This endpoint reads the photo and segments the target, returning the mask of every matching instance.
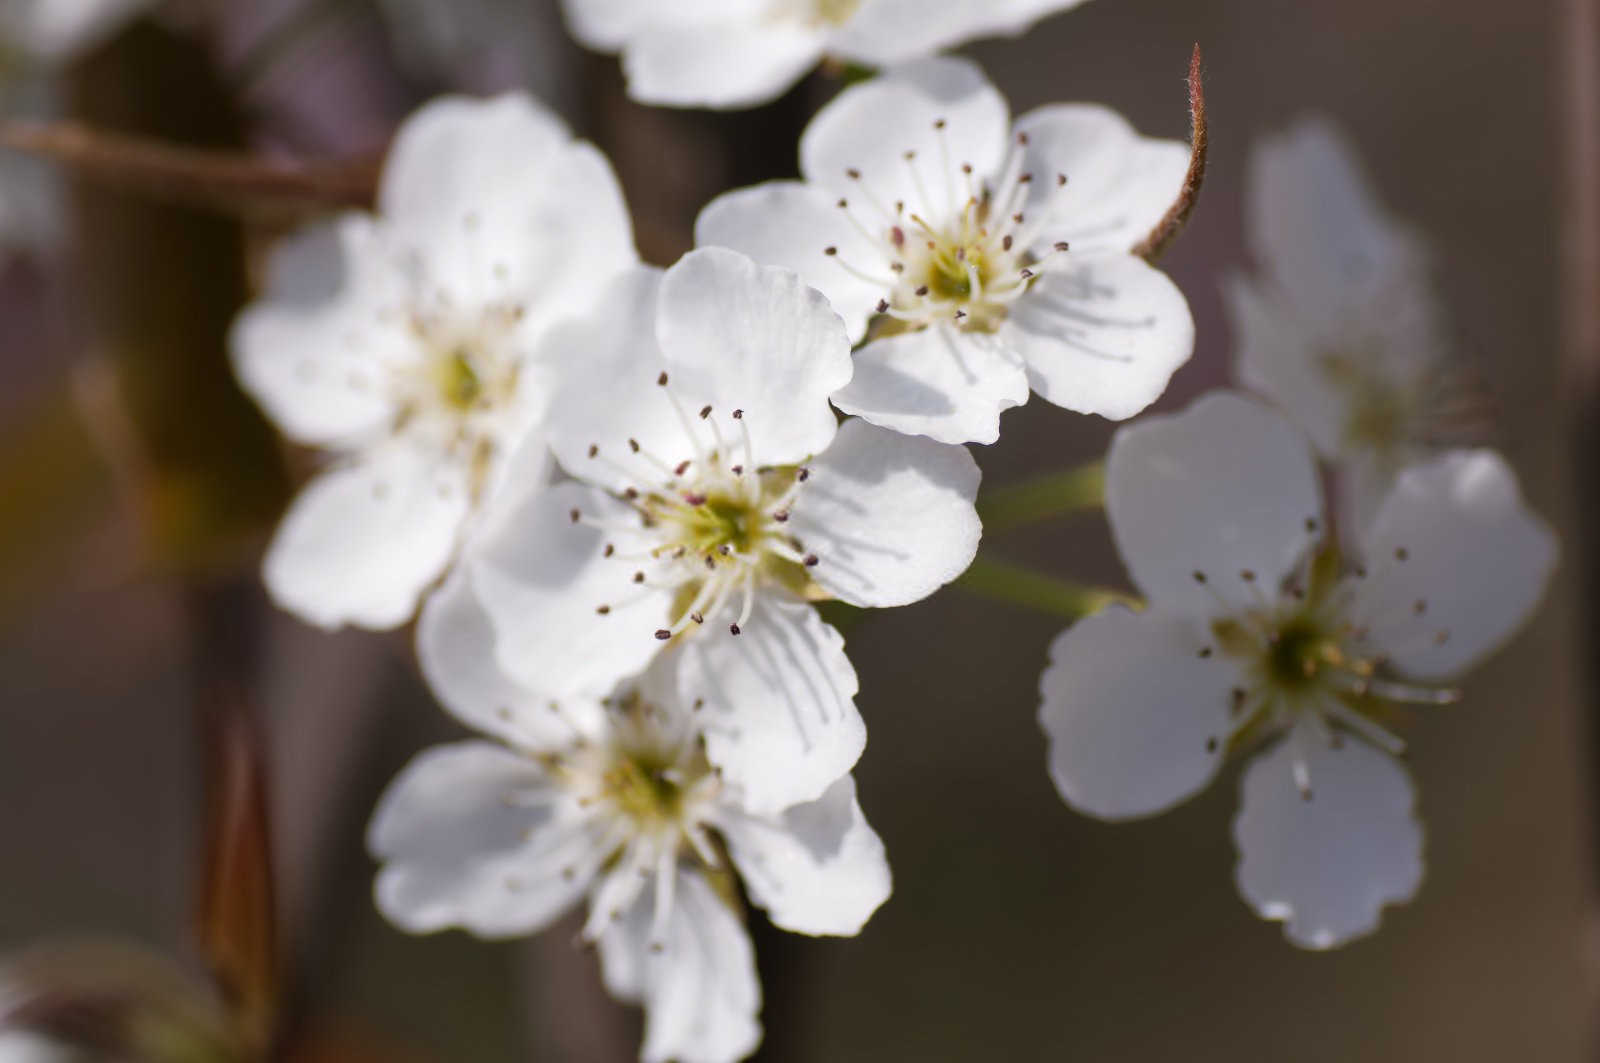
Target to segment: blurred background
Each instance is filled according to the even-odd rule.
[[[1047,781],[1034,686],[1060,620],[949,589],[922,605],[869,615],[847,631],[872,740],[857,773],[862,805],[888,846],[897,892],[857,940],[811,940],[753,926],[766,995],[764,1061],[1055,1059],[1580,1061],[1594,1058],[1596,777],[1591,695],[1595,444],[1594,248],[1598,85],[1572,79],[1573,61],[1600,48],[1586,5],[1475,0],[1094,0],[1020,38],[969,47],[1020,112],[1051,100],[1102,100],[1155,136],[1187,136],[1184,77],[1192,44],[1204,47],[1213,154],[1200,210],[1163,264],[1190,298],[1200,341],[1158,408],[1172,409],[1228,379],[1231,341],[1218,283],[1248,263],[1242,235],[1244,165],[1252,140],[1309,112],[1327,113],[1350,134],[1386,204],[1430,238],[1454,340],[1485,376],[1502,414],[1494,439],[1520,472],[1529,502],[1561,531],[1564,565],[1537,621],[1470,680],[1464,704],[1417,717],[1408,735],[1428,833],[1428,879],[1414,904],[1388,912],[1378,935],[1328,955],[1296,951],[1238,900],[1231,882],[1237,769],[1201,798],[1150,822],[1108,826],[1069,812]],[[423,745],[461,735],[417,680],[406,634],[320,633],[270,608],[256,582],[259,551],[307,458],[286,452],[229,379],[222,334],[249,291],[252,250],[304,214],[304,203],[245,215],[162,205],[160,197],[77,179],[66,186],[61,239],[0,266],[0,950],[84,936],[142,942],[192,966],[217,698],[248,706],[263,744],[291,1025],[316,1034],[329,1059],[610,1061],[634,1058],[639,1016],[606,998],[572,920],[529,942],[486,945],[459,933],[412,939],[375,913],[363,829],[381,787]],[[191,0],[185,9],[133,22],[75,62],[60,80],[55,112],[185,142],[370,169],[399,119],[432,93],[528,87],[610,155],[621,175],[645,258],[665,265],[689,247],[694,213],[719,190],[795,172],[795,137],[838,83],[819,73],[771,106],[733,115],[647,109],[626,99],[615,59],[585,54],[566,35],[553,0]],[[1038,402],[1006,414],[1003,441],[978,453],[987,484],[1002,485],[1100,456],[1112,426]],[[1101,515],[1088,513],[986,539],[992,555],[1089,583],[1125,584]]]

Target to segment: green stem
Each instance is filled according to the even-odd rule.
[[[979,556],[955,584],[981,596],[1004,601],[1075,620],[1091,614],[1111,604],[1122,604],[1137,608],[1143,603],[1131,596],[1111,589],[1085,586],[1042,574],[1022,566]]]
[[[999,532],[1058,515],[1103,506],[1105,474],[1103,461],[1095,461],[1085,465],[1016,484],[1003,486],[983,493],[977,504],[986,535]]]

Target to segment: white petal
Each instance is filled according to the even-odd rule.
[[[674,376],[688,395],[700,395],[719,409],[741,408],[758,464],[792,464],[824,450],[833,437],[835,422],[827,397],[846,383],[851,375],[850,341],[841,320],[823,296],[787,270],[761,266],[741,254],[722,248],[692,250],[665,272],[661,282],[657,336]]]
[[[1367,572],[1352,610],[1397,671],[1420,678],[1445,678],[1457,674],[1502,644],[1525,622],[1541,598],[1557,558],[1557,542],[1546,524],[1523,504],[1514,473],[1500,455],[1491,450],[1456,451],[1402,472],[1364,541]]]
[[[66,1044],[20,1028],[0,1030],[0,1063],[93,1063],[91,1057]]]
[[[331,629],[346,624],[375,629],[396,627],[411,618],[423,593],[449,567],[471,505],[466,474],[457,462],[396,440],[360,457],[352,464],[334,468],[315,477],[293,502],[278,529],[264,561],[263,578],[276,603],[310,623]]]
[[[1231,689],[1240,681],[1236,667],[1216,656],[1199,656],[1208,638],[1202,625],[1191,619],[1153,612],[1135,614],[1117,605],[1075,623],[1051,644],[1049,665],[1041,676],[1039,720],[1049,743],[1049,771],[1058,791],[1068,805],[1108,821],[1160,813],[1193,795],[1209,783],[1222,763],[1230,730]]]
[[[1396,273],[1414,271],[1422,252],[1416,236],[1393,221],[1368,184],[1351,146],[1333,124],[1322,118],[1305,119],[1281,135],[1264,139],[1252,152],[1247,178],[1249,191],[1246,220],[1249,243],[1264,268],[1286,294],[1314,335],[1335,335],[1347,327],[1341,317],[1370,303]]]
[[[387,366],[420,360],[423,352],[391,312],[399,305],[398,279],[388,265],[389,250],[380,228],[367,216],[352,213],[310,227],[276,245],[269,258],[263,295],[240,314],[229,335],[231,354],[240,383],[288,436],[305,444],[339,447],[354,444],[386,429],[400,411],[386,384]]]
[[[1321,509],[1316,472],[1308,442],[1275,411],[1226,390],[1206,394],[1181,414],[1147,418],[1117,430],[1107,455],[1106,507],[1115,543],[1136,586],[1160,606],[1211,615],[1224,605],[1255,602],[1251,585],[1240,577],[1246,569],[1265,586],[1274,587],[1319,536]]]
[[[833,53],[870,66],[880,67],[939,52],[968,40],[991,36],[1020,34],[1044,16],[1076,6],[1081,0],[985,0],[969,3],[930,3],[925,0],[863,0],[856,14],[845,24],[830,46]]]
[[[618,52],[628,38],[647,22],[657,6],[656,0],[562,0],[562,8],[568,28],[574,38],[590,49],[605,52]]]
[[[744,253],[762,264],[780,266],[798,273],[804,282],[825,294],[834,310],[841,316],[852,339],[861,337],[878,301],[893,287],[893,277],[888,268],[886,239],[880,247],[866,238],[832,196],[815,187],[793,181],[774,181],[722,194],[704,208],[696,221],[695,234],[697,246],[722,246]],[[882,275],[882,284],[868,283],[850,269]]]
[[[530,498],[468,557],[473,588],[496,633],[496,658],[508,676],[529,687],[557,698],[583,693],[606,695],[619,680],[640,671],[660,647],[653,633],[666,625],[672,592],[632,581],[638,562],[603,556],[604,544],[615,541],[619,555],[638,545],[623,534],[572,521],[571,512],[620,527],[637,525],[637,515],[624,503],[600,491],[568,481]]]
[[[1415,796],[1410,778],[1401,762],[1357,739],[1346,737],[1335,746],[1303,724],[1250,764],[1243,775],[1240,811],[1232,827],[1239,855],[1235,876],[1241,895],[1264,918],[1282,921],[1289,941],[1304,948],[1332,948],[1376,930],[1384,905],[1407,902],[1421,884],[1423,831],[1414,814]],[[1311,790],[1309,800],[1298,789],[1293,764],[1302,757]]]
[[[843,423],[832,446],[810,465],[810,475],[794,504],[790,527],[806,549],[820,560],[810,571],[814,579],[836,597],[858,606],[899,606],[922,599],[966,570],[976,552],[982,529],[974,505],[981,472],[966,448],[898,434],[853,418]]]
[[[766,910],[774,925],[797,933],[854,936],[870,916],[891,894],[891,878],[882,841],[866,822],[858,803],[853,778],[845,776],[814,802],[798,805],[775,817],[755,817],[729,810],[717,822],[752,901]]]
[[[402,126],[386,164],[379,198],[381,209],[418,252],[416,284],[427,297],[442,296],[449,306],[515,306],[521,314],[521,331],[530,338],[553,322],[587,307],[611,277],[635,261],[628,213],[611,165],[593,146],[573,140],[557,116],[522,93],[484,100],[445,96],[424,106]]]
[[[708,757],[729,784],[740,788],[742,805],[755,814],[768,814],[819,797],[854,766],[866,744],[865,726],[852,700],[858,689],[856,674],[844,652],[842,637],[806,604],[769,593],[758,595],[753,611],[738,637],[708,623],[684,643],[679,680],[683,704],[700,705]]]
[[[1006,151],[1009,120],[1007,104],[976,64],[963,59],[937,58],[915,62],[844,90],[818,113],[803,133],[800,145],[802,175],[834,194],[865,202],[872,199],[889,211],[898,200],[937,226],[960,209],[967,191],[955,168],[969,163],[979,178],[995,174]],[[910,165],[904,157],[907,150],[916,153]],[[848,177],[850,169],[861,172],[859,180]],[[933,123],[943,119],[942,136]]]
[[[595,846],[595,829],[565,792],[553,787],[536,762],[490,743],[470,741],[426,749],[405,768],[381,798],[368,832],[368,849],[384,864],[376,883],[377,905],[392,922],[409,932],[426,933],[457,925],[487,938],[535,933],[580,899],[606,853]]]
[[[1345,428],[1349,421],[1348,390],[1334,386],[1318,361],[1323,352],[1272,288],[1236,276],[1228,278],[1223,290],[1234,334],[1237,373],[1243,385],[1273,401],[1311,437],[1320,452],[1331,457],[1339,455],[1345,441]]]
[[[733,1063],[751,1054],[760,1042],[761,991],[749,937],[741,920],[698,874],[680,870],[674,889],[675,901],[660,952],[653,951],[654,890],[644,890],[632,909],[606,929],[598,941],[603,977],[609,990],[621,998],[642,1002],[647,1014],[641,1057],[644,1063]]]
[[[836,407],[884,427],[949,443],[975,442],[992,443],[998,439],[1000,413],[1027,401],[1030,387],[1020,354],[1001,337],[965,332],[945,323],[927,328],[871,341],[856,352],[854,374],[847,385],[833,396]]]
[[[1075,252],[1101,251],[1126,252],[1147,235],[1179,196],[1189,163],[1190,149],[1182,142],[1141,137],[1121,115],[1107,107],[1090,104],[1055,104],[1032,111],[1018,119],[1017,130],[1029,137],[1023,170],[1034,175],[1024,209],[1030,227],[1041,226],[1044,247],[1065,239]],[[1064,186],[1058,184],[1058,175],[1068,179]]]
[[[1121,254],[1081,256],[1069,254],[1065,263],[1045,271],[1016,303],[999,336],[1023,355],[1033,389],[1046,400],[1071,410],[1122,420],[1140,412],[1161,395],[1175,370],[1189,359],[1194,347],[1194,324],[1184,295],[1165,275],[1134,256]]]
[[[641,265],[620,274],[587,312],[552,328],[538,347],[538,357],[554,366],[557,382],[544,427],[550,446],[563,467],[573,476],[617,490],[657,481],[658,471],[629,457],[628,440],[635,440],[645,451],[673,464],[695,452],[668,397],[656,383],[667,364],[656,341],[655,328],[662,270]],[[672,384],[674,396],[682,389],[681,381]],[[590,447],[597,448],[599,457],[590,457]],[[679,400],[691,404],[698,395]]]
[[[583,699],[567,699],[559,703],[507,675],[495,656],[495,633],[488,616],[474,594],[468,567],[458,567],[424,606],[417,625],[416,652],[424,677],[434,695],[450,713],[468,726],[502,738],[520,748],[550,749],[568,746],[578,737],[599,732],[602,710],[597,703]]]
[[[824,34],[810,26],[756,18],[746,22],[731,18],[724,20],[649,25],[629,39],[623,61],[630,97],[643,103],[682,107],[736,108],[753,106],[777,98],[818,62],[823,52]]]

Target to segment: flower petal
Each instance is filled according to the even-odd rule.
[[[1051,645],[1049,663],[1041,678],[1039,720],[1049,743],[1049,772],[1062,798],[1075,809],[1112,821],[1159,813],[1192,796],[1210,782],[1221,765],[1230,732],[1231,688],[1240,680],[1236,667],[1221,658],[1199,655],[1207,636],[1193,619],[1154,612],[1136,613],[1115,605],[1065,630]]]
[[[410,933],[427,933],[457,925],[486,938],[530,934],[548,925],[581,897],[607,853],[597,845],[597,828],[588,826],[576,802],[549,782],[536,762],[488,742],[470,741],[434,747],[418,755],[391,784],[380,800],[368,833],[368,848],[384,865],[377,878],[375,899],[387,918]]]
[[[531,498],[478,545],[469,558],[472,586],[496,633],[495,654],[501,668],[516,681],[549,696],[561,698],[583,693],[604,696],[621,679],[641,671],[660,646],[653,633],[666,625],[672,592],[633,582],[636,562],[604,556],[604,544],[615,541],[618,555],[631,553],[626,528],[637,523],[637,515],[625,503],[593,488],[571,482],[559,484]],[[590,518],[614,528],[605,531],[586,522]],[[572,520],[575,511],[585,522]]]
[[[1181,414],[1146,418],[1116,431],[1107,456],[1106,507],[1115,543],[1136,586],[1159,606],[1210,615],[1228,606],[1253,604],[1252,585],[1240,577],[1247,570],[1266,586],[1275,586],[1320,535],[1321,506],[1316,472],[1307,441],[1275,411],[1228,391],[1207,393]]]
[[[1027,402],[1029,383],[1021,358],[1001,337],[965,332],[945,323],[922,329],[871,341],[856,352],[851,381],[833,396],[836,407],[883,427],[948,443],[976,442],[991,443],[998,439],[1000,413]]]
[[[779,266],[796,272],[806,284],[824,293],[854,339],[861,337],[878,301],[894,286],[885,250],[867,239],[830,195],[815,187],[794,181],[773,181],[722,194],[705,207],[697,218],[695,229],[696,246],[722,246],[744,253],[762,264]],[[883,283],[874,285],[851,270],[882,274]]]
[[[643,1063],[734,1063],[752,1053],[762,1038],[759,1020],[761,991],[749,936],[741,920],[700,875],[680,869],[673,891],[675,901],[661,942],[651,935],[655,919],[653,890],[643,890],[634,906],[602,933],[598,945],[605,985],[621,999],[643,1002],[647,1014],[641,1056]],[[650,948],[653,942],[663,945],[659,952]]]
[[[1194,344],[1194,323],[1182,292],[1162,273],[1130,254],[1069,256],[1063,265],[1049,268],[1014,305],[999,337],[1017,349],[1025,359],[1032,388],[1048,401],[1071,410],[1121,420],[1140,412],[1163,393],[1173,373],[1190,358]]]
[[[887,210],[898,201],[936,225],[960,209],[967,192],[951,171],[958,163],[970,164],[978,176],[995,174],[1006,151],[1009,121],[1008,105],[977,65],[965,59],[933,58],[911,63],[844,90],[815,116],[800,139],[801,171],[807,180],[838,196],[852,196],[865,190],[863,202],[875,202]]]
[[[925,0],[863,0],[856,14],[842,28],[830,47],[833,53],[877,68],[945,50],[964,41],[990,36],[1019,34],[1046,15],[1076,6],[1081,0],[985,0],[981,3],[929,3]]]
[[[1424,251],[1415,234],[1395,221],[1383,207],[1362,172],[1354,150],[1331,121],[1318,117],[1303,120],[1283,134],[1263,139],[1252,152],[1247,177],[1249,192],[1246,225],[1248,241],[1265,271],[1283,291],[1313,336],[1339,336],[1350,329],[1349,314],[1370,306],[1396,276],[1418,270]]]
[[[576,736],[598,733],[603,711],[597,703],[579,698],[558,703],[508,676],[495,657],[495,633],[488,616],[473,591],[469,568],[459,566],[424,606],[417,626],[416,651],[424,677],[434,695],[451,714],[468,726],[503,739],[519,748],[552,749],[570,745]]]
[[[882,841],[866,822],[858,803],[853,778],[846,776],[827,790],[820,799],[791,808],[775,818],[728,813],[717,822],[752,901],[766,910],[774,925],[797,933],[851,936],[857,934],[870,916],[891,894],[891,878]]]
[[[646,23],[657,7],[655,0],[563,0],[561,5],[567,26],[573,37],[586,47],[601,52],[618,52],[630,36]]]
[[[982,531],[974,505],[980,477],[978,466],[965,448],[880,429],[857,418],[844,421],[832,446],[809,465],[810,475],[794,504],[790,526],[802,545],[821,560],[810,570],[814,579],[833,595],[856,606],[897,606],[917,601],[954,579],[972,562]]]
[[[1034,175],[1023,210],[1031,226],[1040,226],[1042,247],[1068,240],[1074,253],[1096,251],[1126,253],[1149,233],[1180,194],[1189,163],[1190,147],[1177,141],[1141,137],[1121,115],[1107,107],[1091,104],[1052,104],[1019,117],[1016,129],[1028,139],[1023,170]],[[1068,178],[1065,185],[1058,183],[1058,175]]]
[[[771,593],[759,594],[739,636],[707,626],[684,642],[679,676],[682,703],[701,707],[707,755],[729,784],[740,788],[742,805],[754,814],[769,814],[819,797],[854,766],[866,744],[865,726],[852,700],[858,689],[856,674],[844,652],[842,636],[819,617],[810,605]]]
[[[1403,674],[1421,678],[1446,678],[1457,674],[1501,645],[1526,621],[1541,598],[1557,558],[1557,543],[1546,523],[1524,506],[1514,472],[1497,452],[1483,449],[1452,452],[1401,473],[1365,539],[1366,575],[1352,609],[1356,621],[1367,627],[1370,639],[1386,653],[1390,665]]]
[[[459,464],[397,440],[359,458],[354,464],[333,468],[315,477],[291,504],[264,559],[263,578],[274,602],[308,622],[328,629],[347,624],[374,629],[394,628],[414,614],[421,596],[450,564],[471,505],[466,474]]]
[[[419,360],[423,354],[413,339],[384,310],[397,302],[399,282],[387,265],[388,250],[379,227],[364,215],[351,213],[308,228],[277,244],[269,257],[263,295],[242,312],[231,329],[229,343],[235,371],[243,387],[289,437],[301,443],[330,447],[351,446],[385,430],[398,414],[398,405],[384,385],[385,364]]]
[[[1360,740],[1346,737],[1334,744],[1302,722],[1281,742],[1254,760],[1243,774],[1240,811],[1232,828],[1239,855],[1235,876],[1242,897],[1264,918],[1284,922],[1287,939],[1302,948],[1333,948],[1376,930],[1384,905],[1408,902],[1421,884],[1423,829],[1414,814],[1415,795],[1410,778],[1401,762]],[[1297,758],[1303,763],[1310,796],[1304,796],[1295,777]]]
[[[591,145],[573,140],[559,118],[522,92],[485,100],[444,96],[425,105],[402,126],[386,163],[379,197],[380,209],[414,250],[415,284],[430,298],[440,293],[449,306],[498,306],[517,309],[522,336],[533,338],[551,322],[586,308],[612,276],[636,261],[628,212],[610,163]]]
[[[662,277],[656,334],[676,380],[684,386],[686,395],[701,396],[718,408],[740,407],[752,440],[754,460],[759,464],[793,464],[824,450],[833,437],[835,422],[827,397],[846,383],[851,375],[850,341],[840,319],[823,296],[786,270],[758,265],[744,255],[722,248],[703,248],[687,253]]]
[[[681,107],[736,108],[747,107],[776,99],[821,59],[825,35],[819,30],[799,23],[791,24],[757,17],[744,21],[735,18],[650,24],[630,38],[622,60],[631,98],[649,104]]]
[[[1235,275],[1224,285],[1224,295],[1234,333],[1237,373],[1242,383],[1280,407],[1292,420],[1306,431],[1322,454],[1332,457],[1340,454],[1350,416],[1347,390],[1333,386],[1320,362],[1316,343],[1291,316],[1292,312],[1271,288]]]

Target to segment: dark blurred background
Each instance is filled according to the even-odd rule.
[[[1389,207],[1428,234],[1455,340],[1483,372],[1503,415],[1497,434],[1534,506],[1562,531],[1564,564],[1539,619],[1469,681],[1464,704],[1418,716],[1408,735],[1428,833],[1428,879],[1414,904],[1388,912],[1378,935],[1331,954],[1300,953],[1244,906],[1231,886],[1236,769],[1203,797],[1151,822],[1106,826],[1068,811],[1047,781],[1034,687],[1059,620],[950,589],[919,606],[869,615],[847,632],[871,739],[857,773],[864,809],[888,845],[897,891],[857,940],[811,940],[755,927],[765,989],[766,1061],[999,1059],[1580,1061],[1593,1058],[1595,753],[1588,684],[1594,641],[1583,625],[1592,527],[1578,524],[1594,473],[1580,306],[1563,308],[1563,242],[1594,217],[1571,213],[1571,148],[1597,132],[1571,126],[1572,5],[1461,0],[1093,0],[1027,36],[969,47],[1020,111],[1058,99],[1108,102],[1148,134],[1186,136],[1184,74],[1194,41],[1204,48],[1213,155],[1200,210],[1165,262],[1195,310],[1200,343],[1158,408],[1170,409],[1227,380],[1231,340],[1217,285],[1244,266],[1242,180],[1251,141],[1315,110],[1344,125]],[[203,763],[194,703],[219,655],[244,642],[248,693],[266,730],[283,926],[297,970],[299,1021],[384,1045],[378,1059],[624,1061],[636,1052],[637,1015],[607,1000],[571,921],[528,943],[485,945],[458,933],[412,939],[387,927],[373,910],[362,831],[379,789],[423,745],[461,734],[420,688],[405,635],[321,634],[272,611],[254,585],[255,556],[285,495],[279,451],[226,381],[220,330],[246,290],[246,252],[283,219],[249,225],[85,183],[74,187],[70,262],[9,262],[0,281],[0,889],[0,948],[66,935],[118,936],[183,953],[198,870]],[[434,91],[530,86],[613,157],[635,214],[640,252],[664,264],[687,248],[697,207],[723,188],[795,172],[795,136],[837,84],[817,75],[769,108],[727,115],[649,110],[625,99],[615,61],[580,52],[548,0],[480,0],[459,6],[499,27],[488,50],[404,36],[370,4],[263,0],[205,20],[198,37],[143,24],[108,43],[70,74],[69,108],[107,124],[306,158],[371,157],[410,107]],[[1003,484],[1098,457],[1113,426],[1038,402],[1007,414],[1002,442],[978,453],[988,484]],[[993,555],[1086,582],[1124,582],[1102,518],[1091,513],[986,539]],[[131,400],[107,403],[105,365],[116,365]]]

